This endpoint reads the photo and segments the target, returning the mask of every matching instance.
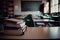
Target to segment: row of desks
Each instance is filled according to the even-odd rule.
[[[47,23],[49,23],[53,24],[51,23],[56,24],[60,25],[57,23],[60,23],[60,21],[58,21],[46,19],[47,17],[44,17],[45,19],[39,19],[38,16],[34,15],[32,15],[32,18],[34,22],[35,25],[36,22],[40,23],[38,22],[43,23],[41,22],[49,24]],[[22,19],[26,17],[28,15],[24,15],[24,16],[17,17],[17,19]],[[57,17],[59,16],[55,16],[53,17]]]

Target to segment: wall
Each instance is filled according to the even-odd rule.
[[[40,12],[38,11],[33,11],[21,12],[21,0],[19,0],[14,0],[14,6],[15,4],[14,11],[14,15],[19,15],[30,14],[38,14]],[[42,1],[40,0],[28,0],[31,1]],[[22,0],[23,1],[29,1],[27,0]]]
[[[42,1],[40,0],[21,0],[24,1]]]
[[[41,13],[38,11],[28,11],[26,12],[21,12],[22,15],[27,14],[33,14],[33,15]]]
[[[60,12],[60,3],[58,9],[59,8],[58,11],[59,9],[59,13]]]
[[[14,15],[20,15],[21,13],[21,1],[19,0],[14,0]]]
[[[58,8],[59,12],[60,12],[60,0],[59,1],[59,7],[58,5],[59,10]]]

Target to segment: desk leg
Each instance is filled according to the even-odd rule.
[[[34,26],[35,28],[36,24],[34,21]]]

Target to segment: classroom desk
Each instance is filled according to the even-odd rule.
[[[28,15],[24,15],[17,17],[17,19],[22,19],[26,17]]]
[[[33,19],[35,26],[37,25],[35,24],[40,25],[41,23],[46,25],[43,26],[49,25],[48,26],[52,27],[50,26],[60,26],[59,23],[60,25],[60,21],[56,21],[47,19]]]

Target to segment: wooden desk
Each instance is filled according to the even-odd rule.
[[[28,15],[24,15],[17,17],[17,19],[22,19],[26,17]]]
[[[11,18],[9,19],[5,19],[5,20],[10,22],[14,22],[18,24],[24,22],[22,20],[14,19],[15,18]]]
[[[54,20],[44,19],[33,19],[33,21],[38,22],[36,21],[43,22],[56,22]]]
[[[55,17],[60,17],[58,16],[52,16]]]
[[[4,21],[5,26],[16,27],[20,27],[20,24],[24,23],[23,20],[20,20],[11,18],[9,19],[5,19],[5,23]]]
[[[60,25],[60,22],[58,21],[51,20],[45,19],[33,19],[35,27],[37,23],[37,25],[44,23],[46,27],[46,25],[54,26],[60,26],[59,23]]]
[[[16,18],[18,19],[22,19],[26,17],[28,15],[22,15],[18,17]]]
[[[34,15],[32,15],[33,20],[34,19],[38,19],[38,16]]]
[[[27,15],[23,15],[16,18],[18,19],[22,19],[28,16],[29,14]],[[39,17],[35,15],[32,15],[33,20],[34,19],[37,19]]]

